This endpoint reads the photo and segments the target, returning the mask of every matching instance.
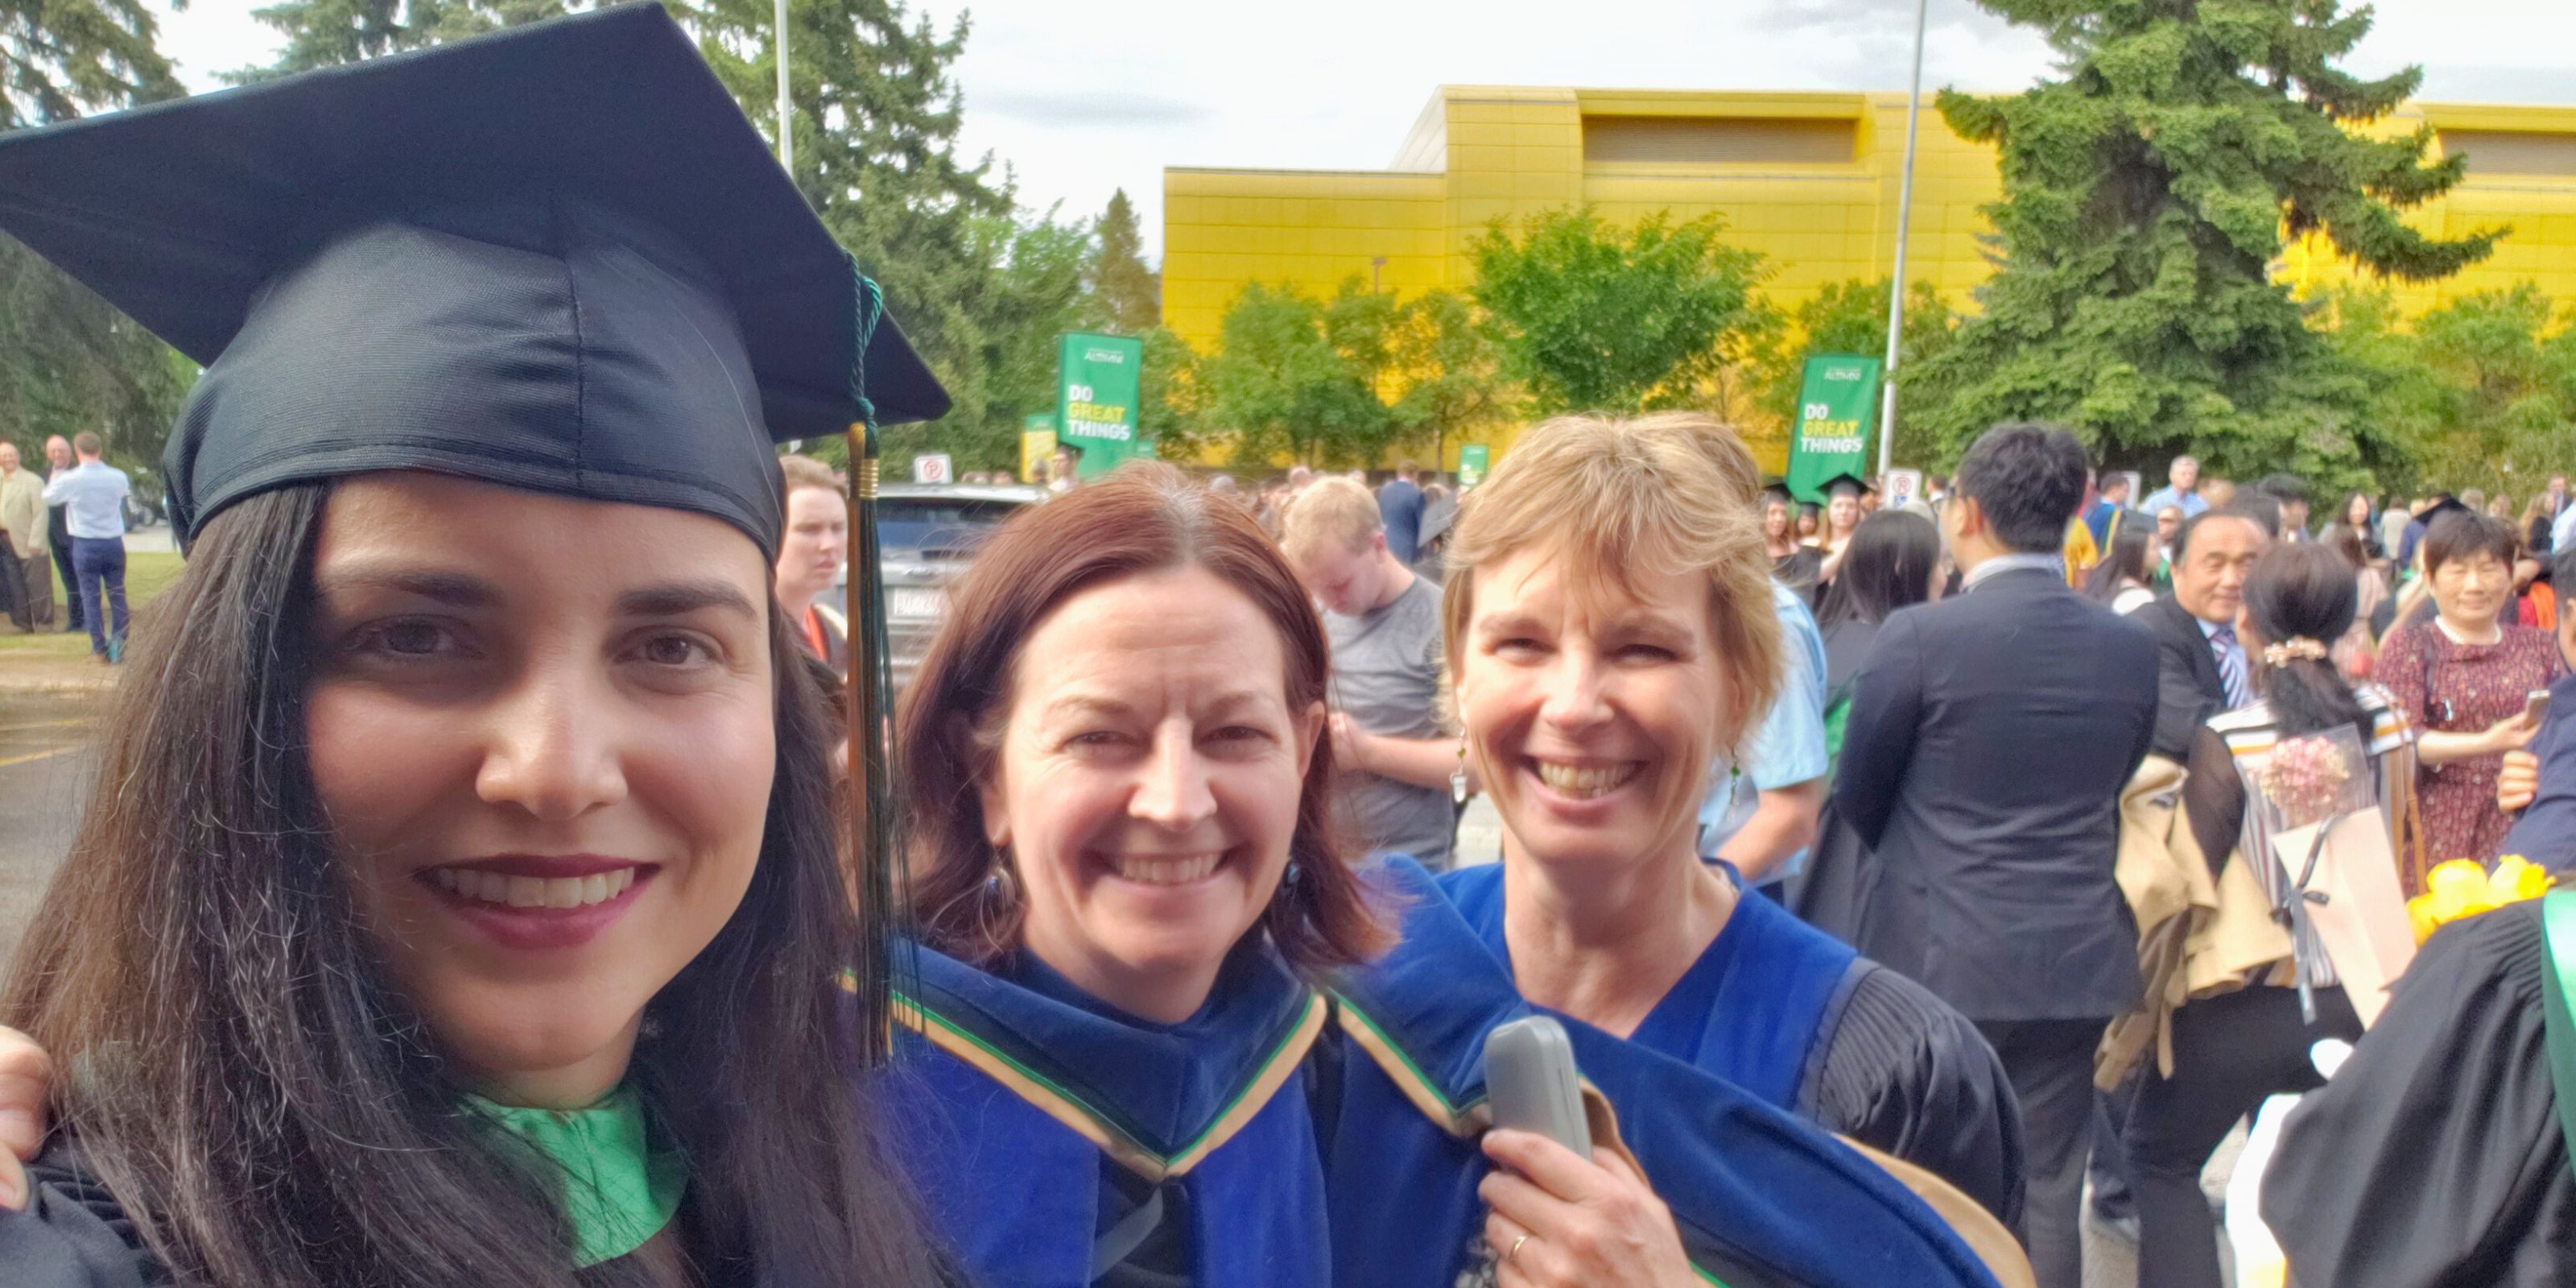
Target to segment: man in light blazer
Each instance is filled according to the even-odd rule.
[[[1884,874],[1877,913],[1860,949],[1925,985],[1976,1023],[2002,1060],[2023,1108],[2027,1154],[2026,1234],[2040,1288],[2080,1288],[2078,1206],[2093,1097],[2091,1057],[2109,1018],[2134,1008],[2141,992],[2133,921],[2114,879],[2119,794],[2148,751],[2157,713],[2157,648],[2147,630],[2068,590],[2056,561],[2059,541],[2084,492],[2085,453],[2068,433],[2041,425],[2001,425],[1980,438],[1960,464],[1941,524],[1966,587],[1959,596],[1895,613],[1880,630],[1853,701],[1833,799],[1876,854]]]

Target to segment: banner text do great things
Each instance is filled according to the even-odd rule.
[[[1082,450],[1079,473],[1086,478],[1105,473],[1131,457],[1151,456],[1150,448],[1138,441],[1138,409],[1142,355],[1140,339],[1070,332],[1060,341],[1059,390],[1056,430],[1059,442],[1077,444]]]

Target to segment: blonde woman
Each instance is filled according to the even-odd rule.
[[[1803,924],[1697,853],[1697,803],[1772,702],[1783,664],[1752,460],[1738,438],[1705,416],[1675,413],[1630,420],[1566,417],[1535,426],[1465,505],[1450,554],[1443,616],[1467,763],[1504,819],[1503,862],[1449,873],[1440,888],[1474,929],[1482,956],[1507,969],[1525,999],[1719,1075],[1788,1110],[1945,1178],[2008,1223],[2018,1219],[2022,1191],[2019,1119],[1999,1064],[1971,1025],[1923,989]]]

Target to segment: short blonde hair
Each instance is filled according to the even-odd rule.
[[[1760,472],[1734,431],[1701,413],[1668,412],[1627,419],[1590,415],[1556,417],[1525,431],[1483,485],[1466,494],[1447,549],[1443,617],[1449,667],[1454,677],[1464,656],[1478,568],[1528,549],[1546,550],[1565,560],[1578,585],[1607,583],[1633,591],[1636,571],[1702,576],[1710,588],[1710,626],[1724,680],[1725,713],[1718,745],[1733,748],[1767,713],[1780,687],[1784,651],[1772,596],[1771,567],[1759,520]]]
[[[1331,545],[1344,550],[1366,549],[1384,525],[1375,499],[1366,487],[1345,477],[1328,477],[1313,483],[1295,495],[1282,518],[1281,546],[1292,560],[1301,559]]]
[[[799,455],[786,455],[779,458],[783,482],[782,495],[810,488],[826,490],[839,494],[842,490],[838,477],[829,466],[810,457]]]

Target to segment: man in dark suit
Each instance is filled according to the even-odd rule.
[[[1862,951],[1918,980],[1976,1023],[2000,1056],[2023,1108],[2027,1162],[2026,1235],[2041,1288],[2078,1288],[2082,1269],[2077,1213],[2092,1097],[2092,1056],[2108,1019],[2136,1006],[2141,988],[2133,921],[2114,879],[2119,794],[2147,752],[2157,709],[2155,644],[2144,629],[2069,591],[2056,564],[2059,541],[2084,492],[2085,454],[2070,434],[2041,426],[2005,425],[1981,437],[1960,464],[1942,526],[1966,586],[1960,596],[1893,614],[1881,628],[1852,703],[1834,800],[1881,862],[1886,882]]]
[[[2173,556],[2172,593],[2138,609],[2131,619],[2146,625],[2156,638],[2159,703],[2152,750],[2158,755],[2187,763],[2201,727],[2211,715],[2243,705],[2249,700],[2250,661],[2235,633],[2246,575],[2271,540],[2259,517],[2238,512],[2232,504],[2189,520],[2178,535]]]

